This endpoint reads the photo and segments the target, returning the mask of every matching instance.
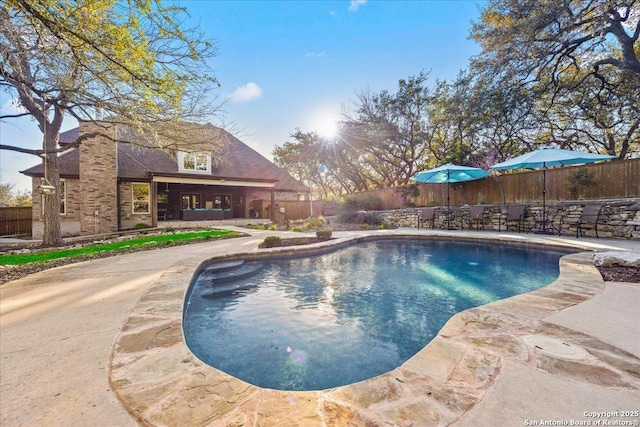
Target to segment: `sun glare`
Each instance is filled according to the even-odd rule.
[[[333,138],[337,133],[338,128],[337,123],[335,119],[331,117],[326,117],[321,120],[318,123],[316,130],[322,137],[327,138]]]

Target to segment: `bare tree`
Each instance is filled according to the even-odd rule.
[[[165,6],[158,0],[130,0],[115,2],[92,0],[79,3],[44,0],[37,2],[26,0],[4,0],[0,6],[0,87],[16,98],[25,112],[0,117],[1,121],[29,115],[34,119],[43,133],[43,147],[30,149],[0,144],[0,148],[34,155],[44,159],[46,180],[55,190],[60,188],[57,158],[61,152],[74,148],[95,134],[82,135],[75,144],[60,147],[58,143],[60,130],[66,117],[70,116],[80,121],[106,122],[126,125],[129,142],[163,148],[177,148],[189,142],[190,146],[212,141],[198,136],[200,127],[194,124],[211,119],[218,109],[210,91],[218,86],[207,65],[207,60],[216,54],[214,44],[204,39],[198,30],[182,28],[185,10],[174,5]],[[44,246],[62,244],[60,225],[58,190],[44,194]]]

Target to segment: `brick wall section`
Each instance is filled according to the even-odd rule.
[[[67,200],[66,207],[66,214],[61,214],[61,232],[63,237],[75,236],[80,234],[80,227],[81,211],[80,200],[82,196],[80,189],[80,181],[77,179],[63,178],[66,188],[66,196]],[[42,239],[44,228],[42,217],[42,199],[40,191],[37,187],[41,185],[41,177],[34,177],[32,181],[32,237],[35,239]]]
[[[80,170],[80,185],[82,189],[80,196],[81,209],[81,235],[87,235],[118,231],[117,197],[117,156],[116,143],[103,136],[98,136],[83,141],[79,148]],[[94,123],[80,122],[80,134],[89,133],[97,131],[105,132],[110,131],[115,138],[115,125],[108,130],[99,128]],[[94,216],[97,210],[99,215]]]
[[[562,208],[561,212],[553,219],[552,228],[556,230],[561,229],[561,235],[576,236],[576,224],[585,203],[604,203],[605,207],[598,225],[598,237],[610,238],[640,239],[640,199],[632,199],[615,199],[561,202],[548,205],[547,208]],[[385,211],[379,211],[387,221],[401,227],[416,227],[421,210],[421,208],[408,208]],[[501,204],[485,206],[484,221],[480,223],[480,230],[498,231],[501,216],[506,213],[507,205]],[[534,227],[536,217],[539,218],[542,207],[540,204],[528,204],[525,219],[525,230],[530,230]],[[469,206],[459,208],[458,214],[451,224],[458,229],[469,229],[468,216]],[[437,214],[434,228],[442,228],[444,224],[442,213],[447,209],[443,207],[436,207]],[[586,237],[596,237],[593,224],[584,224],[583,228]],[[514,223],[510,223],[510,231],[514,230]],[[501,227],[505,231],[504,220]],[[475,221],[471,227],[475,230]]]

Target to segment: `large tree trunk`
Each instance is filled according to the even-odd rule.
[[[60,204],[61,200],[60,193],[60,179],[58,167],[58,157],[54,150],[56,149],[59,136],[59,129],[51,129],[55,126],[51,126],[44,124],[47,130],[44,134],[45,159],[44,163],[45,177],[43,184],[46,186],[51,185],[56,189],[52,192],[46,191],[43,192],[43,211],[44,229],[42,245],[46,247],[58,246],[62,246],[64,243],[61,232],[60,215]]]

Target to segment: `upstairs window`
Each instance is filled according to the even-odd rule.
[[[178,152],[178,164],[180,172],[197,173],[211,173],[211,155],[204,153],[194,153]]]

